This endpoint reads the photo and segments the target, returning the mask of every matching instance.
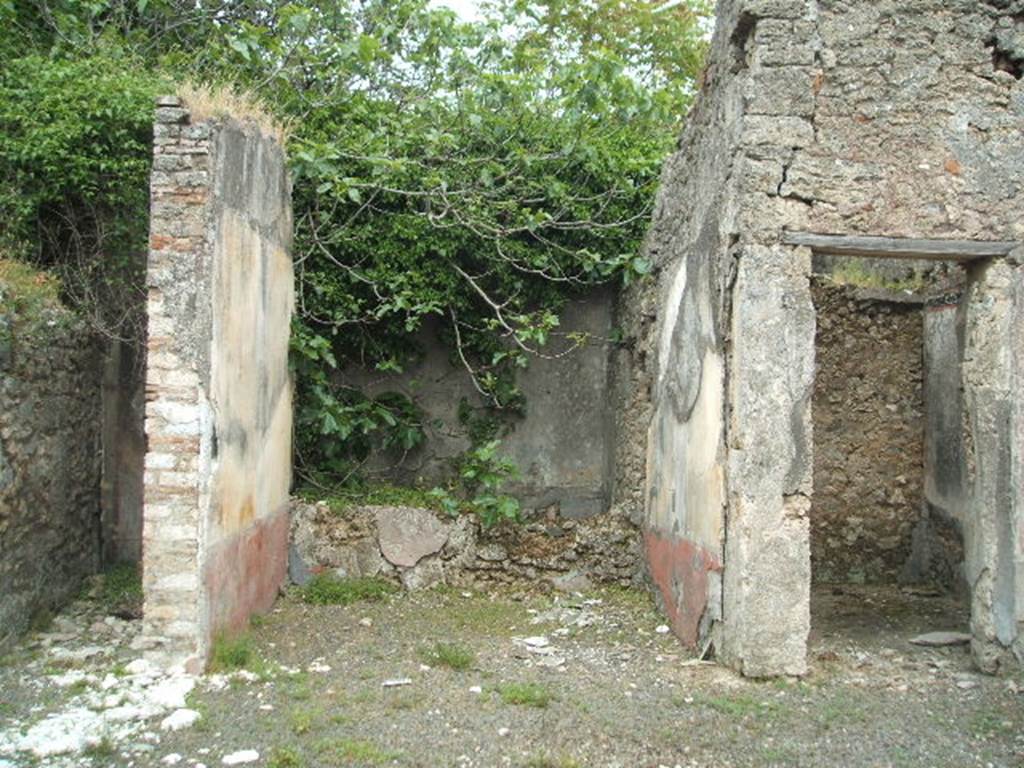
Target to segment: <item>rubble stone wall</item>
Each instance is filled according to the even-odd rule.
[[[285,577],[291,444],[291,387],[286,363],[292,298],[290,189],[281,146],[255,124],[219,119],[193,122],[187,108],[175,97],[159,100],[155,128],[148,283],[148,331],[144,535],[145,642],[162,664],[201,668],[215,634],[240,628],[252,613],[268,609]]]
[[[465,514],[452,518],[428,509],[405,507],[357,506],[334,510],[325,502],[311,503],[295,500],[292,506],[291,543],[289,570],[293,583],[303,584],[315,573],[330,572],[342,577],[384,576],[414,590],[439,584],[466,586],[523,581],[577,592],[599,584],[633,585],[642,554],[635,528],[622,518],[606,515],[574,519],[551,514],[520,525],[504,525],[485,530],[473,515]]]
[[[9,317],[0,317],[0,649],[28,628],[33,618],[54,611],[81,589],[84,578],[97,572],[100,565],[100,344],[93,342],[89,329],[64,310],[54,309],[34,320],[30,331]]]
[[[817,313],[816,374],[813,408],[814,430],[814,488],[810,512],[812,578],[817,582],[897,583],[910,556],[913,533],[922,517],[924,472],[923,299],[815,280],[812,290]]]
[[[713,641],[721,658],[749,675],[797,673],[805,671],[810,566],[808,514],[812,492],[811,424],[815,323],[809,285],[811,251],[784,244],[786,230],[825,234],[1014,241],[1024,240],[1024,223],[1016,203],[1024,184],[1024,82],[1020,70],[1024,10],[1020,0],[721,0],[704,82],[675,156],[666,165],[647,247],[657,278],[642,289],[655,300],[625,298],[638,309],[622,315],[633,346],[624,402],[650,403],[648,459],[641,479],[635,451],[621,450],[617,498],[634,500],[643,491],[650,566],[677,634],[688,642]],[[984,538],[982,549],[1010,563],[1022,547],[1003,533]],[[991,613],[983,568],[973,591]],[[644,422],[624,417],[629,435],[639,435]],[[980,633],[991,622],[980,615],[973,620]]]

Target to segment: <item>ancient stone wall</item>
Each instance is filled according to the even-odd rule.
[[[333,509],[326,502],[310,503],[294,501],[292,509],[291,549],[288,560],[292,582],[302,585],[315,573],[330,572],[342,577],[385,577],[413,590],[439,584],[476,586],[527,581],[535,585],[577,591],[601,584],[631,585],[636,582],[642,554],[635,527],[619,516],[601,515],[580,519],[564,518],[554,513],[538,516],[521,525],[506,525],[485,529],[471,513],[452,518],[427,508],[362,506]]]
[[[1014,241],[1024,240],[1024,222],[1015,201],[1024,185],[1024,81],[1020,76],[1021,2],[962,0],[722,0],[704,81],[677,153],[666,165],[647,249],[658,275],[645,289],[655,295],[656,322],[642,300],[625,333],[635,345],[624,401],[644,403],[650,386],[651,418],[644,483],[648,558],[675,630],[686,642],[713,642],[721,658],[749,674],[801,673],[805,668],[809,578],[808,514],[811,495],[811,408],[815,323],[809,288],[811,249],[789,245],[788,230],[822,234]],[[992,638],[991,603],[984,568],[974,573],[978,631]],[[624,483],[617,497],[636,499],[636,460],[625,451]],[[1021,544],[993,530],[980,549],[1020,552]],[[981,298],[966,330],[981,318]]]
[[[817,315],[816,374],[813,407],[814,433],[814,487],[810,513],[812,579],[821,582],[897,583],[911,554],[912,535],[922,517],[924,472],[923,300],[916,296],[838,285],[818,278],[812,288]]]
[[[607,513],[610,504],[614,432],[613,405],[610,390],[614,298],[609,291],[596,290],[569,302],[562,315],[559,333],[544,350],[545,357],[532,358],[528,368],[517,375],[517,383],[525,397],[525,415],[511,418],[501,433],[501,454],[514,462],[520,474],[504,488],[518,498],[525,509],[554,513],[572,519]],[[416,339],[421,355],[400,373],[385,373],[350,367],[338,374],[342,381],[374,395],[395,391],[413,400],[423,413],[424,443],[407,453],[397,450],[376,454],[362,470],[371,478],[402,485],[441,484],[453,475],[459,458],[472,447],[466,422],[460,415],[467,407],[479,410],[482,403],[465,369],[454,360],[451,350],[439,340],[440,323],[429,323]]]
[[[241,628],[252,612],[268,609],[285,577],[291,449],[291,387],[286,364],[292,299],[290,187],[280,144],[255,124],[223,119],[193,121],[187,108],[175,97],[158,101],[151,194],[148,325],[144,540],[145,640],[161,663],[202,667],[215,633]]]
[[[100,348],[87,327],[62,308],[52,307],[29,319],[0,315],[0,648],[27,628],[35,616],[42,617],[79,592],[84,578],[96,572],[100,564]],[[0,273],[0,299],[6,289]]]

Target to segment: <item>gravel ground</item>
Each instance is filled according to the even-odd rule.
[[[918,632],[962,628],[966,620],[960,607],[947,598],[917,592],[844,586],[815,591],[811,674],[801,680],[747,681],[713,664],[696,662],[667,634],[645,595],[615,589],[574,596],[504,592],[487,594],[445,589],[344,606],[311,606],[291,594],[255,623],[247,642],[234,648],[236,660],[249,656],[247,672],[206,676],[188,696],[187,706],[202,716],[194,726],[176,731],[161,730],[159,716],[140,723],[136,733],[100,741],[86,755],[40,758],[0,751],[0,766],[220,766],[226,755],[251,750],[259,755],[250,765],[290,768],[329,766],[509,766],[563,768],[578,766],[1024,766],[1024,679],[976,676],[964,647],[927,649],[906,642]],[[80,603],[58,621],[58,631],[29,640],[0,665],[0,730],[15,735],[47,715],[92,696],[89,688],[139,655],[129,650],[133,621],[109,633],[106,653],[77,661],[74,649],[98,643],[95,608]],[[71,671],[87,677],[67,685]]]

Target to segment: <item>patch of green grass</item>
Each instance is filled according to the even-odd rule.
[[[319,709],[303,708],[292,710],[290,717],[291,730],[295,735],[300,736],[310,733],[315,728],[317,721],[322,718],[322,713]]]
[[[855,723],[862,723],[868,719],[867,711],[861,703],[852,699],[844,698],[842,699],[830,699],[821,703],[815,707],[815,721],[822,728],[827,729],[837,726],[843,726]]]
[[[89,745],[83,750],[83,755],[93,760],[107,761],[115,756],[116,752],[115,746],[109,737],[105,735],[99,741]]]
[[[309,674],[306,672],[300,672],[289,679],[285,689],[286,695],[293,700],[302,701],[310,699],[312,695]]]
[[[489,597],[481,595],[470,598],[456,598],[445,602],[444,610],[437,613],[437,620],[443,623],[442,628],[454,634],[466,631],[486,633],[488,635],[506,635],[511,631],[511,627],[527,621],[526,606],[520,603],[514,603],[506,599]]]
[[[437,642],[432,647],[420,650],[420,656],[424,663],[432,666],[448,668],[459,671],[469,669],[475,662],[475,654],[469,649],[458,644]]]
[[[80,695],[89,689],[89,684],[85,679],[76,681],[67,687],[68,694],[72,696]]]
[[[402,692],[388,697],[387,702],[388,708],[394,711],[410,711],[416,709],[421,706],[426,699],[422,694]]]
[[[365,506],[401,506],[444,511],[441,501],[437,496],[431,494],[431,489],[424,489],[383,484],[366,484],[336,491],[325,500],[323,490],[311,487],[306,487],[298,492],[299,496],[309,502],[326,501],[332,513],[341,514],[354,507]]]
[[[702,696],[695,698],[695,702],[713,710],[728,717],[743,718],[754,715],[766,714],[774,710],[774,705],[770,702],[763,702],[745,694],[709,696]]]
[[[140,573],[136,563],[118,563],[103,573],[98,598],[105,613],[129,619],[138,618],[142,614],[143,591]]]
[[[219,635],[214,640],[209,667],[211,672],[228,672],[244,669],[248,670],[257,663],[257,657],[251,636],[247,633],[232,635]]]
[[[977,737],[987,737],[1007,735],[1013,730],[1013,723],[1007,716],[1005,712],[995,709],[988,709],[974,713],[969,720],[968,731]]]
[[[349,605],[357,602],[381,600],[399,590],[395,585],[385,580],[377,578],[342,578],[330,573],[323,573],[313,577],[301,590],[302,599],[309,604],[322,605]]]
[[[0,257],[0,315],[14,315],[33,319],[45,310],[60,310],[67,312],[61,305],[60,298],[61,287],[58,279],[49,273],[41,271],[23,262],[13,259]]]
[[[923,275],[917,272],[907,273],[902,278],[884,274],[866,258],[852,257],[843,260],[841,264],[837,265],[830,276],[831,280],[840,285],[848,285],[861,288],[876,289],[897,292],[907,291],[913,293],[919,293],[924,289],[926,280]]]
[[[278,746],[273,749],[267,763],[268,768],[303,768],[305,761],[301,755],[295,748],[288,746]]]
[[[358,765],[362,766],[383,764],[396,758],[398,754],[384,751],[370,741],[345,738],[333,738],[320,741],[315,747],[318,758],[317,765],[341,766]]]
[[[509,683],[498,685],[496,689],[504,703],[509,705],[526,706],[537,708],[546,708],[554,699],[553,693],[545,686],[535,683]]]
[[[582,764],[574,758],[565,755],[553,756],[546,754],[530,756],[524,764],[522,768],[582,768]]]
[[[791,750],[783,747],[763,747],[760,753],[760,764],[768,768],[771,766],[785,766],[798,764],[799,756]]]

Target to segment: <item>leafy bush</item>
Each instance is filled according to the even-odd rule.
[[[302,597],[305,602],[318,605],[347,605],[362,601],[378,601],[397,591],[397,587],[388,581],[376,578],[341,578],[331,573],[322,573],[314,576],[301,590]]]
[[[515,376],[560,333],[559,312],[567,300],[597,284],[638,280],[651,268],[638,253],[663,159],[671,149],[694,90],[705,45],[700,22],[710,3],[692,0],[659,10],[661,3],[612,0],[497,0],[482,5],[484,20],[468,23],[424,0],[349,0],[183,4],[167,0],[19,0],[0,4],[0,218],[5,221],[0,247],[52,270],[63,282],[65,297],[121,336],[139,326],[141,301],[153,95],[185,77],[262,94],[278,118],[295,126],[288,150],[293,174],[298,308],[292,355],[296,376],[296,452],[301,473],[334,482],[350,478],[373,450],[413,451],[423,440],[422,418],[411,399],[398,393],[371,396],[347,386],[339,371],[351,365],[396,373],[419,355],[414,336],[424,330],[440,335],[475,386],[480,403],[504,415],[520,413],[525,404]],[[512,502],[481,483],[475,502],[491,521],[514,517]]]
[[[150,166],[153,99],[160,81],[131,58],[107,49],[81,58],[54,57],[32,53],[0,64],[0,219],[0,247],[11,255],[51,270],[60,280],[64,297],[107,332],[140,338],[144,304],[144,258],[148,228],[148,182]]]

